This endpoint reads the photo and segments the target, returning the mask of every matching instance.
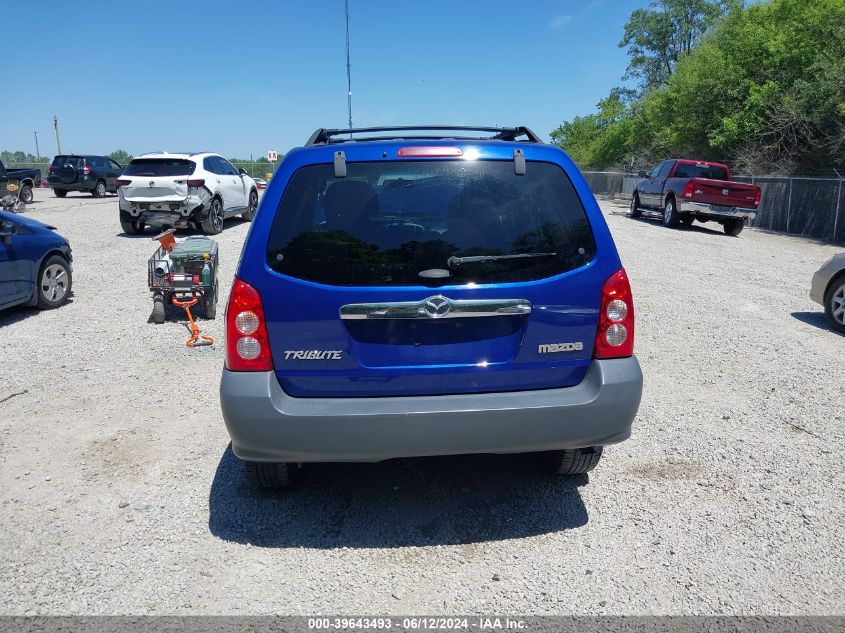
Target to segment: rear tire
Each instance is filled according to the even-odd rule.
[[[33,192],[32,187],[28,185],[24,185],[21,189],[19,195],[19,199],[21,203],[27,204],[31,204],[33,200]]]
[[[630,217],[635,219],[641,217],[641,212],[639,206],[640,203],[638,193],[635,192],[632,197],[631,205],[630,210]]]
[[[206,235],[217,235],[223,230],[224,213],[222,203],[220,199],[216,197],[213,198],[207,211],[205,212],[201,221],[201,228]]]
[[[95,187],[92,191],[92,195],[96,198],[100,198],[105,197],[106,193],[106,185],[104,181],[98,181]]]
[[[145,225],[143,221],[132,217],[130,213],[120,209],[119,213],[120,223],[123,230],[126,235],[138,235],[144,232],[145,228]]]
[[[292,472],[292,465],[284,463],[254,462],[243,461],[244,467],[247,478],[254,487],[265,489],[283,489],[291,487],[293,483]]]
[[[680,215],[677,209],[674,198],[669,198],[666,202],[663,215],[663,222],[664,226],[671,228],[677,227],[680,221]]]
[[[203,300],[204,315],[206,320],[213,320],[216,318],[217,308],[217,289],[216,283],[212,291],[206,293]]]
[[[250,194],[248,204],[248,210],[242,214],[242,217],[245,221],[250,222],[254,219],[255,213],[257,207],[258,199],[257,191],[253,189]]]
[[[557,475],[574,475],[587,473],[593,470],[600,461],[603,451],[603,446],[575,449],[568,449],[546,453],[548,460],[548,465],[551,472]]]
[[[154,323],[159,324],[163,324],[165,321],[165,317],[166,315],[165,310],[164,299],[160,296],[156,296],[153,300],[153,308],[152,315]]]
[[[67,190],[54,188],[54,195],[59,198],[65,198],[67,194]]]
[[[839,332],[845,333],[845,275],[841,274],[830,283],[825,295],[824,304],[826,314],[833,328]]]
[[[745,219],[731,219],[725,221],[723,226],[725,234],[732,236],[738,236],[742,231],[745,225]]]

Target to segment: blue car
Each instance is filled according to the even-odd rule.
[[[580,171],[560,148],[544,144],[528,128],[408,128],[318,129],[305,145],[286,154],[262,200],[245,243],[227,308],[226,359],[220,386],[221,407],[235,453],[256,485],[272,488],[289,486],[294,464],[327,461],[378,461],[400,457],[486,453],[534,453],[557,474],[580,474],[595,468],[604,446],[628,439],[641,400],[642,374],[634,354],[634,308],[629,282],[604,218]]]
[[[51,309],[61,306],[68,298],[72,289],[72,257],[71,248],[67,240],[55,232],[56,228],[30,218],[0,211],[0,309],[21,305],[37,306],[42,309]]]

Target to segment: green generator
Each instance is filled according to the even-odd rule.
[[[206,319],[215,319],[218,296],[218,283],[217,279],[219,251],[217,242],[204,236],[192,236],[175,243],[172,229],[154,238],[162,244],[148,261],[148,286],[153,295],[153,322],[161,324],[165,319],[165,304],[172,304],[174,297],[181,302],[195,298],[202,308]]]

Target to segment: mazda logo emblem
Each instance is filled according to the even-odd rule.
[[[727,188],[723,188],[722,191],[722,195],[724,196],[728,196],[729,194],[729,189]]]
[[[451,308],[450,300],[443,296],[439,295],[425,299],[423,307],[427,315],[433,318],[437,318],[442,317],[448,314]]]

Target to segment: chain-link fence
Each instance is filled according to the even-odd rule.
[[[269,181],[279,163],[238,161],[233,161],[232,164],[239,169],[244,168],[250,176],[254,178],[260,178]]]
[[[613,197],[623,194],[628,196],[632,195],[635,184],[639,179],[636,174],[617,172],[582,172],[592,190],[595,196]]]
[[[762,196],[756,217],[749,226],[774,231],[795,234],[822,240],[845,243],[845,189],[842,178],[785,177],[781,176],[734,176],[735,180],[760,185]],[[616,172],[583,172],[595,196],[615,197],[620,195],[630,196],[640,178],[635,174]]]

